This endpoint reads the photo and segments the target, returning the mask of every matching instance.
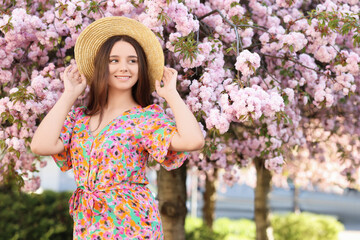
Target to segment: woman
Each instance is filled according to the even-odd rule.
[[[52,155],[62,172],[73,168],[77,188],[70,200],[70,213],[74,220],[74,239],[163,239],[162,227],[157,205],[147,186],[148,182],[145,175],[145,167],[149,156],[168,170],[180,167],[187,157],[186,151],[200,150],[204,144],[204,139],[196,119],[180,97],[176,89],[177,71],[163,66],[164,58],[160,44],[153,33],[146,27],[137,21],[123,17],[107,17],[93,22],[80,35],[75,46],[75,58],[77,65],[66,67],[64,74],[64,92],[58,101],[43,120],[34,135],[31,145],[32,152],[41,155]],[[168,118],[161,107],[151,103],[151,92],[155,89],[159,97],[163,97],[171,108],[175,117],[176,124]],[[85,89],[87,82],[90,86],[89,101],[87,106],[77,108],[68,113],[77,98]],[[159,79],[164,82],[161,87]]]

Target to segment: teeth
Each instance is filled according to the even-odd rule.
[[[129,79],[129,77],[115,77],[118,79],[125,80]]]

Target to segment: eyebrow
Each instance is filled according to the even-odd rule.
[[[138,57],[134,55],[131,55],[127,57],[131,58],[138,58]],[[120,57],[117,55],[111,55],[110,58],[113,57]]]

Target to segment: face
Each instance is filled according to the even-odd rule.
[[[109,62],[109,90],[126,91],[130,90],[135,84],[138,80],[138,71],[139,73],[138,58],[135,48],[129,43],[124,41],[117,41],[114,45],[110,53]]]

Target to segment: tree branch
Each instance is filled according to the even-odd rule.
[[[241,40],[238,33],[237,29],[237,25],[236,25],[232,23],[222,14],[220,10],[216,9],[198,18],[199,22],[200,21],[205,18],[217,12],[227,23],[235,29],[235,31],[237,42],[237,57],[239,54],[239,44],[242,52],[242,49],[243,51]]]

